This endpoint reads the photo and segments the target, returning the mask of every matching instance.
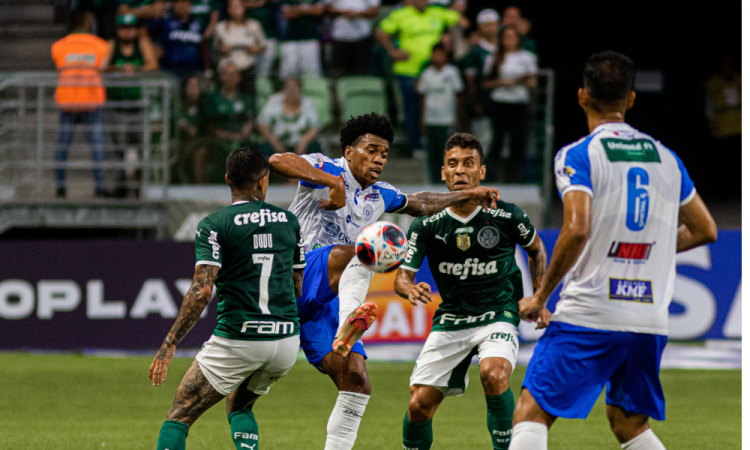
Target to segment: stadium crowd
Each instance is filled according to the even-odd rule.
[[[71,33],[86,34],[103,49],[101,71],[135,79],[150,71],[168,72],[181,82],[180,103],[175,110],[177,140],[173,181],[192,183],[218,183],[224,177],[221,163],[232,149],[253,142],[268,154],[290,151],[300,154],[327,150],[320,133],[351,116],[374,110],[388,114],[397,128],[404,130],[406,155],[425,161],[431,182],[439,184],[442,145],[454,131],[470,131],[484,138],[488,151],[488,180],[504,182],[530,181],[526,145],[530,129],[528,117],[538,70],[535,40],[530,36],[531,24],[518,7],[509,6],[500,12],[487,8],[474,17],[466,17],[467,1],[407,0],[385,15],[380,9],[380,0],[119,0],[112,2],[97,0],[72,0]],[[66,108],[63,101],[61,123],[143,123],[138,110],[122,108],[105,115],[97,112],[104,99],[86,110]],[[110,140],[119,144],[115,157],[137,159],[138,154],[127,155],[127,132],[111,137],[91,136],[93,159],[103,159],[97,143]],[[108,88],[106,100],[135,101],[143,94],[139,88]],[[71,128],[61,135],[55,159],[66,160]],[[58,171],[58,196],[65,196],[64,172]],[[55,57],[62,78],[65,57]],[[99,173],[97,195],[105,195]]]

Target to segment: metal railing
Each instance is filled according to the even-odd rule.
[[[148,77],[104,75],[102,83],[109,93],[128,90],[128,94],[114,96],[118,100],[110,100],[86,113],[70,114],[63,113],[54,98],[59,76],[56,72],[19,72],[0,76],[0,201],[30,202],[50,200],[61,194],[58,188],[64,185],[66,197],[73,200],[85,201],[96,196],[114,199],[127,198],[142,199],[149,187],[160,187],[161,197],[165,199],[170,167],[169,150],[172,139],[172,104],[177,87],[174,79],[160,74]],[[57,179],[64,169],[64,183]]]

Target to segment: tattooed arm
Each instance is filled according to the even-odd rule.
[[[422,192],[406,195],[408,202],[404,208],[397,212],[402,214],[406,214],[417,217],[433,214],[452,206],[459,206],[468,203],[475,203],[482,206],[487,211],[487,201],[492,209],[496,208],[496,201],[499,197],[499,191],[495,188],[480,186],[475,188],[459,191],[455,191],[447,193],[438,193]]]
[[[299,270],[293,270],[293,277],[295,297],[298,298],[302,295],[301,294],[303,283],[303,278],[304,268]]]
[[[220,268],[212,265],[201,264],[196,267],[192,283],[184,299],[175,322],[156,355],[149,369],[149,377],[154,385],[160,385],[166,378],[168,367],[174,357],[176,347],[197,321],[203,311],[210,301],[213,291],[213,286]]]
[[[540,287],[547,268],[547,258],[546,249],[543,242],[537,234],[531,244],[524,248],[528,256],[529,268],[533,290],[536,291]],[[542,329],[548,327],[551,316],[552,315],[546,307],[540,310],[536,329]]]

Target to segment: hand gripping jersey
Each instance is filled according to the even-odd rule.
[[[668,306],[672,299],[675,275],[676,239],[679,208],[693,200],[695,188],[681,160],[670,150],[658,141],[624,123],[608,123],[599,126],[588,136],[561,149],[556,156],[554,167],[557,187],[561,196],[576,189],[592,195],[592,217],[590,237],[578,260],[566,277],[553,320],[590,328],[666,335],[668,331]]]
[[[214,334],[223,338],[239,340],[275,340],[299,334],[299,323],[292,274],[293,270],[305,268],[305,254],[300,242],[300,226],[295,216],[287,211],[261,201],[248,202],[243,200],[204,218],[197,227],[195,240],[197,265],[213,265],[221,268],[216,281],[218,302],[218,320]]]
[[[516,243],[526,248],[535,240],[536,232],[525,213],[514,204],[498,201],[498,209],[485,211],[479,206],[470,216],[463,218],[447,209],[429,217],[414,219],[408,233],[409,244],[405,259],[400,268],[416,272],[427,256],[431,272],[437,284],[442,301],[434,316],[432,331],[452,331],[487,325],[494,322],[505,321],[517,326],[519,322],[518,302],[523,296],[522,275],[515,261]]]
[[[363,190],[351,173],[344,157],[333,160],[321,154],[301,155],[306,161],[317,168],[342,179],[346,187],[346,205],[337,211],[328,211],[320,208],[319,199],[329,199],[329,188],[304,181],[300,181],[294,200],[289,210],[300,219],[302,234],[306,251],[323,246],[334,245],[353,245],[361,229],[377,221],[384,212],[397,212],[407,205],[407,197],[388,183],[379,181]]]

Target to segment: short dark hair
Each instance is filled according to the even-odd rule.
[[[469,133],[454,133],[447,141],[444,148],[443,161],[448,151],[455,147],[458,147],[464,149],[473,149],[478,152],[480,159],[480,165],[484,165],[484,154],[482,144],[476,137]]]
[[[589,56],[586,62],[583,77],[583,86],[588,91],[589,97],[593,100],[592,105],[595,109],[600,110],[600,103],[611,105],[626,98],[633,88],[634,78],[634,68],[632,60],[625,55],[611,51],[605,51]]]
[[[256,148],[251,146],[240,148],[232,152],[226,159],[226,172],[229,185],[234,188],[245,189],[255,184],[268,174],[270,169],[270,164],[267,156]]]
[[[87,24],[90,12],[85,9],[76,9],[70,12],[69,23],[71,30],[75,30],[84,28]]]
[[[439,42],[432,47],[432,52],[436,51],[437,50],[445,52],[447,51],[444,45],[440,42]]]
[[[340,131],[340,140],[342,152],[349,146],[355,145],[361,137],[367,134],[372,134],[380,137],[392,144],[394,137],[394,132],[390,120],[385,116],[374,112],[356,117],[351,117]]]

